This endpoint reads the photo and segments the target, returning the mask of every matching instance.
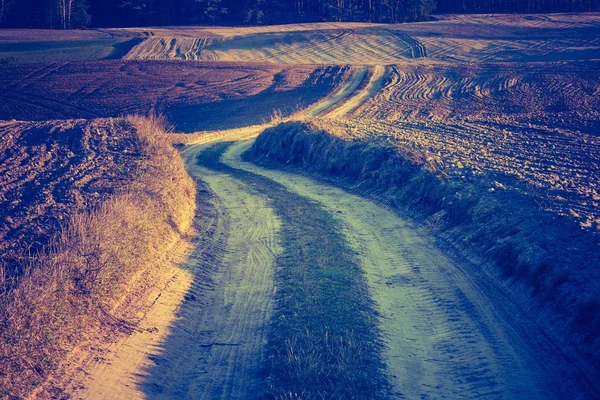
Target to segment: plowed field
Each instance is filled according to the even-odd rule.
[[[91,122],[80,120],[37,122],[0,123],[0,252],[2,256],[0,260],[8,263],[9,271],[15,267],[17,259],[41,249],[73,213],[94,207],[109,194],[127,185],[141,160],[138,140],[130,125],[120,120],[103,119]]]
[[[237,124],[258,123],[264,118],[269,118],[275,108],[288,113],[302,105],[307,105],[327,95],[345,76],[347,67],[301,67],[266,65],[253,65],[234,63],[215,63],[141,62],[137,61],[115,62],[90,62],[13,65],[0,66],[0,119],[39,120],[66,118],[83,118],[110,117],[136,113],[146,113],[151,110],[165,114],[179,130],[189,131],[219,129]]]

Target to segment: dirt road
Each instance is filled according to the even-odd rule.
[[[457,264],[433,244],[433,240],[414,226],[391,211],[371,201],[305,177],[276,170],[267,170],[240,160],[240,154],[250,146],[251,142],[238,142],[222,157],[225,164],[262,175],[283,185],[291,191],[316,201],[343,223],[343,234],[360,256],[360,262],[368,281],[371,296],[377,305],[387,346],[384,357],[397,393],[408,398],[517,398],[521,399],[544,398],[587,398],[587,383],[564,358],[555,354],[552,343],[548,342],[526,317],[515,311],[507,298],[487,287],[479,275],[465,273],[466,266]]]
[[[323,209],[341,228],[334,233],[346,247],[338,249],[339,254],[353,249],[369,290],[359,292],[372,300],[378,316],[376,325],[383,335],[385,345],[380,353],[396,398],[483,398],[488,399],[591,398],[589,385],[578,371],[524,314],[473,266],[451,259],[422,230],[375,202],[299,175],[264,168],[242,161],[240,155],[251,145],[251,141],[239,141],[257,135],[263,127],[255,126],[201,137],[183,151],[190,173],[198,179],[207,214],[198,216],[197,224],[206,228],[184,266],[183,283],[173,287],[149,314],[146,331],[134,335],[111,349],[109,359],[88,370],[90,377],[76,395],[80,398],[168,398],[237,399],[258,398],[265,390],[264,373],[277,284],[275,269],[279,255],[286,253],[281,233],[288,227],[280,221],[281,210],[274,208],[272,185],[262,185],[265,179],[284,186],[293,196],[309,199],[316,209]],[[379,88],[386,70],[383,66],[359,67],[340,90],[307,110],[308,116],[343,117],[368,100]],[[220,160],[229,170],[198,165],[198,160],[218,142],[235,141]],[[243,170],[263,179],[244,180]],[[153,320],[161,333],[150,336]],[[310,214],[297,217],[310,220]],[[310,242],[299,253],[309,250]]]
[[[214,399],[243,399],[255,397],[259,390],[257,386],[267,323],[271,313],[271,301],[274,290],[273,279],[273,259],[281,251],[278,240],[279,221],[270,207],[266,198],[249,189],[245,184],[226,175],[199,167],[195,161],[202,147],[192,147],[183,153],[192,175],[203,180],[214,194],[215,218],[215,229],[205,243],[201,242],[187,262],[197,277],[191,290],[187,293],[172,335],[162,346],[162,350],[155,360],[156,365],[149,369],[142,387],[147,397]]]
[[[337,92],[308,108],[305,112],[308,116],[316,116],[334,118],[341,118],[348,114],[372,97],[382,85],[382,79],[384,78],[385,68],[384,66],[377,65],[368,67],[355,67],[355,71],[348,81]]]
[[[505,297],[486,286],[481,277],[447,257],[426,234],[388,209],[364,198],[302,176],[277,170],[265,169],[241,160],[240,155],[251,145],[251,141],[239,141],[230,146],[221,160],[231,171],[221,171],[197,165],[197,158],[215,145],[210,143],[191,145],[183,152],[191,174],[202,180],[200,193],[209,206],[197,222],[206,229],[183,267],[188,284],[174,284],[150,314],[147,322],[162,321],[158,336],[150,329],[135,334],[109,352],[106,362],[97,363],[83,389],[75,393],[75,398],[164,398],[239,399],[256,398],[265,390],[262,376],[275,288],[274,262],[283,249],[280,240],[281,223],[270,199],[269,186],[259,187],[255,182],[244,182],[242,174],[232,174],[231,169],[247,171],[282,185],[293,195],[308,198],[332,216],[340,225],[339,235],[356,253],[368,285],[367,295],[374,301],[385,344],[382,355],[396,398],[503,398],[520,399],[543,398],[588,398],[587,389],[573,367],[552,350],[552,346],[524,316],[515,311]]]

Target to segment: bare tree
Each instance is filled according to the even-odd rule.
[[[58,0],[58,5],[59,13],[61,24],[61,29],[67,29],[71,27],[71,20],[74,0]]]
[[[7,13],[10,8],[15,2],[17,0],[0,0],[0,26],[2,26],[5,18],[6,18]]]

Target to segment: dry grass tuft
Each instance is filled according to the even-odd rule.
[[[131,331],[136,325],[135,310],[140,304],[140,275],[149,274],[163,264],[168,253],[190,227],[195,210],[195,185],[185,170],[183,161],[171,144],[165,130],[166,126],[163,119],[154,117],[128,117],[127,121],[136,132],[144,158],[131,184],[104,202],[96,209],[74,215],[50,244],[47,251],[29,256],[25,266],[25,273],[13,290],[5,278],[0,291],[0,397],[17,398],[26,396],[39,386],[73,348],[94,335],[107,335],[117,330]]]

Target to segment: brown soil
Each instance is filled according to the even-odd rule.
[[[460,61],[470,62],[493,61],[546,61],[599,59],[600,44],[597,33],[600,28],[600,13],[571,13],[567,14],[529,15],[452,15],[441,17],[439,21],[422,23],[405,24],[400,27],[421,43],[427,50],[428,58],[453,62]]]
[[[122,120],[101,119],[92,121],[76,120],[61,121],[0,123],[0,222],[0,246],[1,260],[8,265],[8,273],[18,267],[20,258],[29,253],[35,253],[47,245],[48,241],[68,220],[70,215],[96,206],[109,195],[128,184],[142,159],[137,136]]]
[[[181,275],[173,264],[186,248],[185,234],[190,228],[195,210],[195,185],[187,173],[177,151],[171,146],[162,121],[155,118],[130,117],[118,120],[73,121],[3,124],[6,140],[16,139],[6,153],[11,169],[5,173],[11,204],[16,207],[8,217],[17,226],[9,232],[22,236],[22,242],[39,235],[39,245],[48,245],[41,252],[18,249],[18,243],[3,238],[9,246],[13,244],[12,254],[26,255],[12,264],[24,267],[22,271],[4,270],[9,276],[8,282],[0,281],[0,372],[0,398],[64,398],[65,385],[83,361],[98,354],[95,349],[104,347],[111,341],[135,330],[169,283]]]
[[[134,61],[120,62],[94,62],[16,65],[0,66],[0,119],[39,120],[62,118],[81,118],[112,117],[136,113],[146,113],[151,110],[164,113],[181,130],[190,131],[237,127],[226,123],[244,126],[249,123],[259,123],[261,118],[268,118],[275,108],[282,108],[289,113],[299,104],[307,105],[326,95],[344,76],[346,69],[342,67],[302,67],[224,63],[138,62]]]
[[[387,68],[387,81],[383,89],[357,110],[345,123],[359,137],[374,135],[387,138],[403,150],[427,159],[430,168],[441,170],[451,178],[464,179],[488,173],[492,179],[491,190],[501,190],[508,186],[538,199],[542,208],[574,219],[587,227],[600,223],[600,155],[599,120],[600,98],[597,94],[600,89],[600,63],[590,61],[565,63],[450,65],[415,65],[401,64]]]

